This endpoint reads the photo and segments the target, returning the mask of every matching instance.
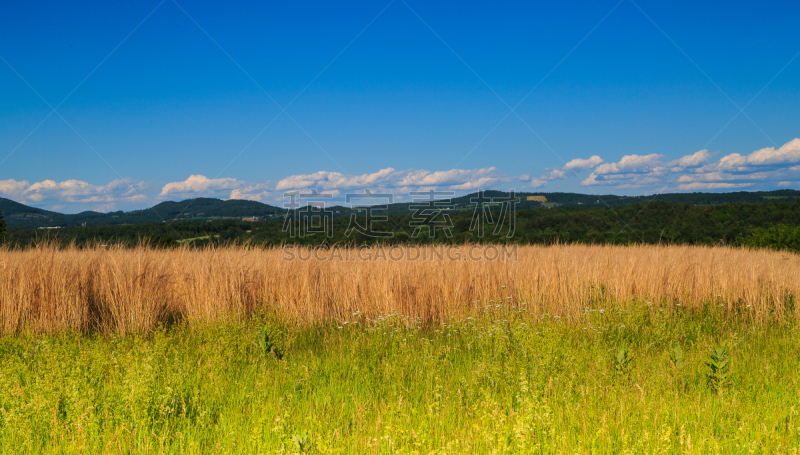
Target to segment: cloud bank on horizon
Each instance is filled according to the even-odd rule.
[[[625,190],[634,189],[648,193],[787,187],[800,187],[800,138],[796,138],[778,148],[766,147],[746,155],[732,153],[712,162],[713,154],[706,149],[666,162],[662,154],[626,155],[616,162],[606,162],[598,155],[573,159],[560,168],[546,169],[546,173],[537,178],[525,173],[515,177],[501,172],[495,167],[476,169],[454,169],[443,171],[382,169],[374,173],[354,175],[326,171],[288,176],[273,185],[270,181],[250,182],[229,178],[211,178],[201,175],[192,175],[183,181],[166,183],[156,195],[156,184],[126,178],[115,180],[105,185],[93,185],[79,180],[30,182],[11,179],[0,180],[0,196],[22,203],[55,210],[62,210],[81,205],[100,211],[141,208],[166,200],[180,200],[199,197],[251,200],[275,204],[285,200],[283,194],[290,191],[316,189],[340,198],[346,192],[369,191],[394,193],[399,201],[411,191],[444,190],[462,193],[486,189],[514,189],[521,191],[544,188],[553,180],[580,179],[582,174],[589,172],[579,183],[592,191]]]

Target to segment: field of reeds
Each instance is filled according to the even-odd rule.
[[[526,304],[530,314],[575,317],[596,302],[612,301],[617,305],[650,303],[672,309],[678,304],[695,309],[713,302],[757,321],[797,317],[799,309],[793,299],[800,295],[800,255],[772,251],[714,247],[665,246],[596,246],[564,245],[551,247],[536,246],[476,247],[475,251],[457,247],[392,247],[361,250],[291,250],[245,247],[158,250],[145,247],[127,249],[38,247],[24,250],[0,250],[0,333],[8,334],[28,330],[37,333],[54,333],[65,330],[98,331],[105,333],[141,332],[180,320],[190,323],[228,320],[268,311],[300,324],[344,321],[355,311],[373,318],[381,314],[395,313],[418,319],[425,325],[437,323],[451,316],[463,317],[502,302],[511,305]]]
[[[800,292],[800,254],[720,247],[633,246],[509,246],[500,253],[444,247],[309,251],[239,247],[196,249],[57,248],[44,245],[27,250],[0,249],[0,453],[384,453],[388,454],[669,453],[798,453],[800,449],[800,332],[796,299]]]

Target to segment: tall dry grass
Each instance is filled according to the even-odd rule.
[[[0,334],[29,330],[40,333],[68,330],[94,330],[120,333],[150,330],[159,324],[179,319],[191,322],[224,320],[270,309],[301,324],[349,319],[356,310],[369,317],[395,312],[432,324],[450,315],[462,316],[491,299],[512,297],[515,305],[527,301],[530,312],[567,316],[580,314],[585,307],[615,302],[620,305],[651,300],[654,304],[698,307],[709,301],[745,311],[756,321],[797,317],[791,296],[800,296],[800,255],[760,250],[679,246],[518,246],[516,260],[496,261],[454,260],[428,253],[429,261],[358,260],[286,260],[284,250],[247,247],[159,250],[142,247],[131,249],[61,249],[47,245],[25,250],[0,249]],[[336,251],[329,250],[322,255],[328,257]]]

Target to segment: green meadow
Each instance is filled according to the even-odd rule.
[[[632,312],[598,304],[578,318],[532,317],[524,304],[490,302],[471,317],[426,328],[396,313],[369,320],[356,313],[340,324],[296,327],[272,316],[208,325],[181,323],[148,334],[111,337],[78,333],[46,336],[16,335],[0,340],[0,453],[180,453],[515,454],[544,453],[797,453],[800,442],[800,334],[792,320],[763,325],[752,323],[746,308],[735,314],[710,302],[697,311],[653,306],[641,301]]]

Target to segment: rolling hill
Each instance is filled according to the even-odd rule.
[[[76,214],[63,214],[27,206],[8,199],[0,198],[0,208],[9,228],[26,228],[78,226],[85,224],[90,226],[158,223],[165,221],[204,221],[214,219],[230,219],[252,217],[268,218],[285,214],[284,209],[254,201],[236,200],[223,200],[208,198],[199,198],[177,202],[169,201],[160,203],[151,208],[127,212],[122,211],[103,213],[89,211]]]
[[[0,208],[10,229],[49,227],[121,225],[160,223],[166,221],[204,221],[257,217],[264,221],[285,216],[286,209],[254,201],[240,200],[222,200],[210,198],[197,198],[177,202],[165,201],[147,209],[125,212],[121,211],[105,213],[89,211],[76,214],[63,214],[32,207],[0,197]],[[789,189],[765,192],[695,193],[675,193],[645,196],[590,195],[575,193],[516,193],[521,200],[516,208],[520,210],[536,208],[601,207],[621,207],[654,201],[662,201],[695,205],[714,205],[744,202],[752,203],[800,199],[800,191]],[[477,193],[451,199],[451,211],[472,211],[474,207],[471,201]],[[404,202],[391,204],[384,214],[404,216],[412,213],[413,203]],[[336,206],[331,208],[338,216],[349,216],[353,209],[346,207]],[[483,196],[502,200],[508,193],[497,191],[486,191]]]

